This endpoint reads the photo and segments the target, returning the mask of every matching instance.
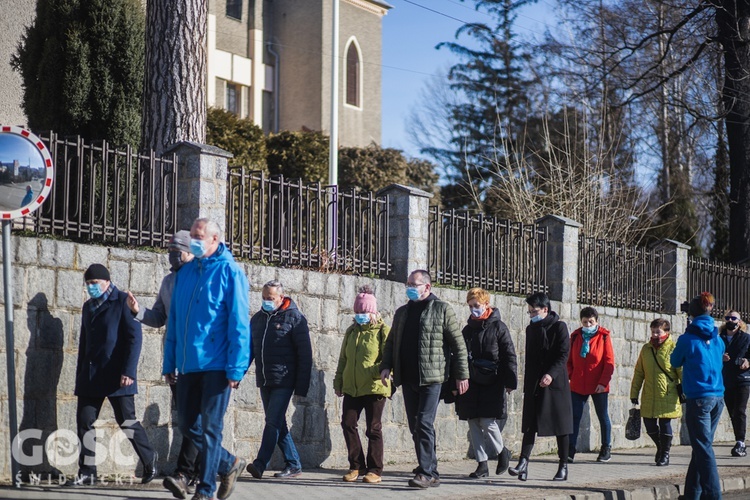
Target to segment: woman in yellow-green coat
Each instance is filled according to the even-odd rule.
[[[345,482],[354,482],[364,473],[363,483],[381,483],[384,451],[381,420],[387,397],[391,395],[389,387],[384,386],[380,379],[380,365],[389,330],[378,312],[376,299],[372,289],[366,286],[360,289],[353,306],[355,322],[345,332],[334,382],[334,389],[337,396],[343,397],[342,420],[342,427],[348,451],[349,471],[342,477]],[[367,456],[365,457],[357,426],[361,411],[365,411],[368,446]]]
[[[651,339],[642,348],[635,367],[630,393],[632,404],[638,404],[640,392],[641,415],[648,434],[657,446],[655,461],[657,466],[669,466],[669,455],[673,434],[670,419],[682,417],[682,410],[677,389],[682,377],[682,369],[671,367],[670,356],[676,345],[670,336],[671,325],[667,319],[659,318],[650,323]]]

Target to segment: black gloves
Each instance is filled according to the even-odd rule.
[[[639,402],[638,398],[631,398],[631,403],[638,406]]]

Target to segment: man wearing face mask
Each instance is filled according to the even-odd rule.
[[[747,332],[747,327],[739,312],[731,310],[725,314],[725,322],[720,331],[720,336],[725,345],[722,374],[725,387],[724,398],[725,404],[732,423],[736,443],[730,454],[735,457],[743,457],[747,455],[745,442],[746,428],[746,409],[750,392],[750,336]]]
[[[443,383],[453,376],[459,394],[464,394],[469,386],[468,353],[453,308],[446,302],[439,300],[431,291],[430,274],[424,270],[417,270],[408,275],[406,293],[409,302],[396,310],[380,366],[382,383],[387,387],[392,372],[393,379],[392,383],[403,388],[405,410],[419,465],[414,478],[409,481],[409,486],[419,488],[439,487],[434,423]]]
[[[180,431],[191,439],[200,452],[199,471],[200,481],[192,500],[213,499],[217,473],[221,480],[216,497],[221,500],[228,498],[233,492],[236,481],[245,465],[245,460],[230,454],[222,445],[223,422],[232,389],[236,389],[249,366],[251,353],[249,319],[249,285],[243,270],[237,265],[229,251],[221,240],[221,230],[215,222],[201,218],[194,221],[190,233],[190,251],[196,258],[184,264],[177,273],[168,316],[162,373],[169,384],[177,382],[177,399]]]
[[[144,428],[136,418],[134,400],[137,389],[136,375],[142,340],[141,325],[135,321],[126,304],[127,294],[119,290],[111,281],[109,271],[102,264],[93,264],[85,271],[84,278],[89,298],[83,306],[75,384],[75,394],[78,398],[77,413],[77,428],[80,441],[83,445],[80,451],[78,477],[69,484],[80,484],[93,485],[97,479],[97,475],[93,424],[98,418],[104,399],[108,399],[112,407],[116,422],[125,433],[144,466],[143,483],[151,482],[156,475],[156,454],[150,444]]]
[[[177,273],[184,263],[190,262],[194,257],[190,250],[190,231],[182,230],[174,234],[170,240],[168,256],[172,271],[163,278],[156,300],[152,308],[142,308],[131,292],[127,292],[128,296],[127,304],[138,322],[154,328],[160,328],[166,324],[171,304],[171,299]],[[164,479],[163,485],[172,492],[175,498],[187,498],[188,494],[194,493],[194,483],[197,473],[197,466],[198,450],[188,436],[183,435],[181,447],[178,455],[176,467],[174,474]],[[176,402],[176,382],[169,385]]]
[[[247,466],[247,470],[255,479],[260,479],[268,466],[274,450],[277,445],[283,454],[286,466],[282,471],[274,474],[275,478],[291,478],[301,475],[301,462],[287,425],[286,414],[292,395],[306,396],[309,388],[312,364],[312,351],[307,320],[290,297],[285,296],[283,286],[279,281],[273,280],[265,284],[262,291],[262,309],[251,318],[253,352],[255,361],[256,383],[259,388],[265,414],[265,424],[261,443],[256,459]]]

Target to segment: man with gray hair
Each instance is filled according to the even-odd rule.
[[[255,361],[256,383],[259,388],[265,413],[265,426],[257,458],[247,466],[247,470],[255,479],[261,479],[268,465],[277,444],[282,452],[286,463],[284,470],[273,475],[278,478],[296,477],[301,474],[301,461],[286,422],[286,412],[293,394],[303,397],[307,395],[310,382],[312,363],[312,352],[307,321],[292,299],[285,296],[283,286],[279,281],[273,280],[265,284],[262,291],[262,309],[251,318],[252,344]]]
[[[223,419],[228,405],[231,389],[236,389],[249,366],[251,353],[249,323],[249,284],[244,272],[236,263],[221,239],[220,229],[215,222],[200,218],[195,220],[190,231],[190,251],[196,258],[185,264],[177,275],[168,318],[164,355],[163,373],[168,383],[177,382],[177,399],[180,430],[192,440],[200,452],[200,483],[192,500],[208,500],[213,498],[217,473],[222,480],[216,496],[221,500],[229,497],[245,464],[243,459],[235,457],[222,447]]]

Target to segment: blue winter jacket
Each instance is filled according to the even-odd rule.
[[[241,380],[249,367],[250,359],[249,286],[247,278],[224,244],[220,243],[216,252],[208,257],[194,260],[183,265],[177,274],[169,312],[164,352],[163,374],[200,372],[224,370],[229,380]]]
[[[702,315],[695,318],[686,329],[685,333],[678,338],[676,346],[670,357],[671,365],[676,368],[683,367],[683,390],[687,399],[696,399],[708,397],[724,397],[724,387],[722,374],[724,343],[719,337],[718,330],[715,326],[713,318],[708,315]]]

